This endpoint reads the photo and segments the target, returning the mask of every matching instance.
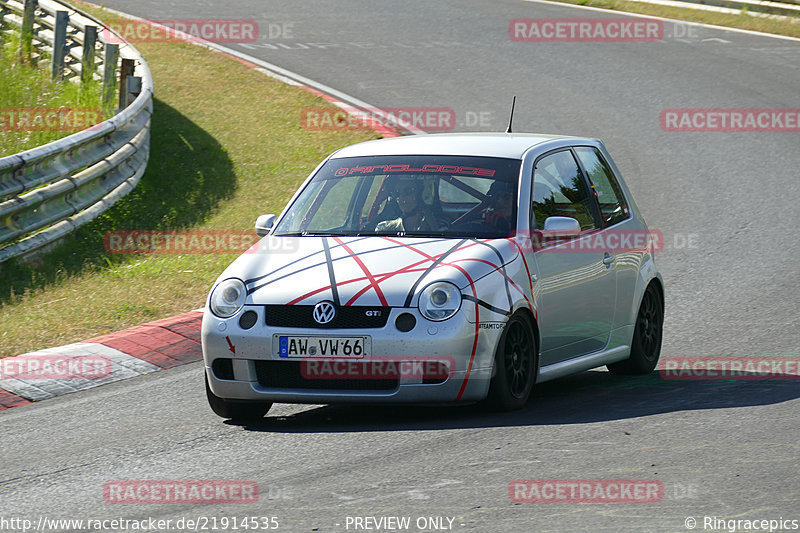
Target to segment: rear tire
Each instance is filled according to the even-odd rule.
[[[613,374],[624,375],[636,375],[647,374],[653,371],[657,365],[660,355],[663,331],[663,303],[659,291],[652,282],[645,291],[637,316],[631,347],[631,354],[628,359],[607,365],[608,370]]]
[[[273,402],[262,402],[238,400],[226,400],[215,395],[210,389],[207,376],[205,376],[205,385],[207,398],[210,406],[214,413],[223,418],[235,420],[256,420],[264,417],[271,407]]]
[[[516,313],[509,319],[500,338],[494,359],[493,372],[486,403],[492,410],[501,411],[508,411],[520,409],[527,403],[538,374],[538,348],[530,319],[522,313]]]

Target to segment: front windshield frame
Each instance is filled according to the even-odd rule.
[[[478,156],[408,155],[383,155],[328,159],[295,197],[273,229],[272,236],[373,236],[471,238],[504,238],[514,236],[517,219],[517,195],[521,165],[521,159]]]

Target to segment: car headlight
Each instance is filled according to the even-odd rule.
[[[231,278],[225,280],[215,287],[211,294],[209,306],[212,312],[219,317],[223,318],[227,318],[236,314],[244,305],[247,294],[245,284],[240,280],[235,278]]]
[[[440,321],[448,319],[457,313],[461,305],[462,297],[460,290],[454,284],[447,282],[435,282],[430,284],[421,292],[419,300],[419,309],[422,315],[429,320]]]

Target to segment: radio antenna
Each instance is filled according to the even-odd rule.
[[[512,128],[513,116],[515,104],[516,97],[514,94],[512,101],[511,115],[510,115],[508,127],[506,131],[506,133],[512,133]]]

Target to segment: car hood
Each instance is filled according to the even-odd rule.
[[[474,282],[513,260],[520,252],[512,239],[475,240],[471,239],[368,237],[279,237],[267,236],[235,261],[218,279],[237,277],[246,282],[249,303],[258,304],[310,305],[327,299],[343,305],[407,307],[416,305],[418,292],[432,281],[450,281],[464,291]]]

